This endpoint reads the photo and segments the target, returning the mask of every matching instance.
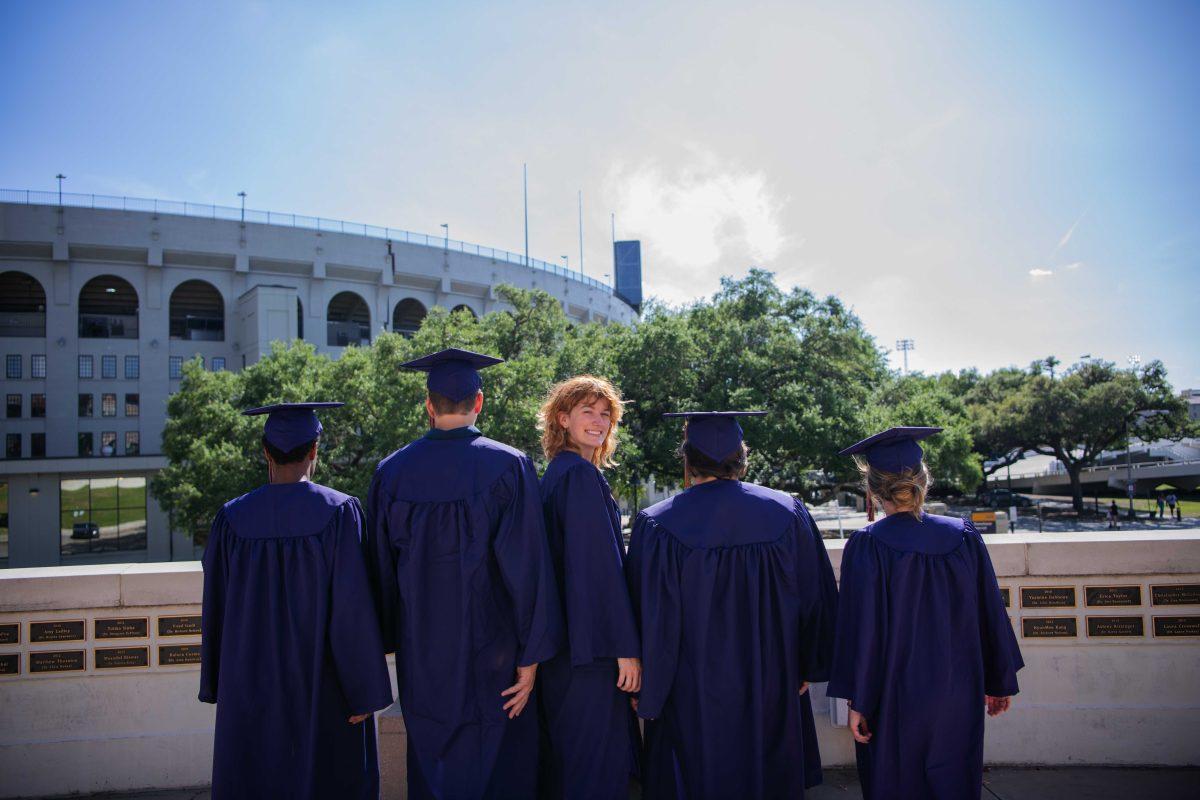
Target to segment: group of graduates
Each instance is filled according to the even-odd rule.
[[[453,348],[405,364],[427,374],[429,432],[379,462],[366,503],[312,481],[322,427],[316,412],[342,403],[287,403],[244,412],[267,415],[262,438],[270,481],[223,506],[214,519],[205,552],[200,700],[217,704],[212,797],[372,798],[380,793],[374,713],[394,703],[385,654],[395,653],[395,687],[406,730],[409,798],[628,798],[639,789],[645,798],[798,798],[822,779],[809,684],[828,681],[828,695],[847,699],[865,798],[979,798],[981,785],[984,717],[1006,711],[1023,665],[986,548],[969,522],[922,512],[928,476],[918,441],[936,428],[892,428],[842,451],[857,458],[869,493],[888,514],[850,538],[842,561],[840,594],[821,535],[804,505],[787,494],[743,481],[747,451],[738,417],[766,412],[684,412],[682,459],[685,490],[637,515],[626,552],[619,509],[601,470],[611,466],[623,401],[611,383],[588,375],[554,386],[538,416],[548,465],[540,481],[527,454],[485,437],[474,424],[484,403],[480,370],[500,360]]]

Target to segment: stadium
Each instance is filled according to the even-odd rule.
[[[301,339],[334,358],[348,346],[366,345],[382,330],[412,334],[432,306],[466,310],[477,317],[506,307],[495,291],[502,284],[550,292],[573,321],[628,324],[637,319],[641,298],[640,243],[614,242],[615,288],[579,272],[498,249],[396,229],[290,214],[182,202],[0,189],[0,346],[5,360],[5,458],[0,463],[0,567],[195,559],[191,537],[171,530],[166,516],[147,491],[148,479],[166,463],[159,449],[168,396],[177,389],[184,361],[200,356],[208,370],[241,369],[269,350],[271,341]]]

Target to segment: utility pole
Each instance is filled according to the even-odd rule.
[[[903,354],[903,373],[907,376],[908,368],[908,353],[915,349],[914,340],[906,338],[904,339],[896,340],[896,346]]]
[[[523,166],[523,187],[524,209],[524,239],[525,249],[524,256],[525,265],[529,266],[529,233],[528,200],[527,169],[527,162]]]
[[[579,270],[582,276],[584,272],[584,260],[583,237],[582,210],[582,190],[578,191],[578,214],[579,236]]]

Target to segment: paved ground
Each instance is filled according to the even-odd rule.
[[[995,768],[985,771],[983,800],[1200,800],[1200,769],[1144,769],[1081,767],[1077,768]],[[826,770],[824,785],[805,794],[808,800],[860,800],[861,794],[853,770]],[[210,791],[198,788],[189,790],[157,791],[134,793],[108,793],[71,797],[102,800],[210,800]]]

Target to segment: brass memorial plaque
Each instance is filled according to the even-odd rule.
[[[1141,606],[1141,586],[1134,585],[1126,586],[1085,586],[1085,604],[1089,607]]]
[[[163,637],[190,636],[201,635],[201,615],[188,615],[186,616],[161,616],[157,618],[158,636]]]
[[[159,666],[184,665],[200,664],[200,644],[191,644],[189,645],[163,645],[158,647],[159,655],[158,660]]]
[[[1153,616],[1153,633],[1155,637],[1200,637],[1200,615],[1187,615],[1183,616]]]
[[[1151,585],[1151,597],[1152,605],[1158,606],[1173,605],[1200,605],[1200,584],[1168,584],[1164,585]]]
[[[1075,587],[1042,587],[1020,587],[1021,608],[1072,608],[1076,606],[1076,594]]]
[[[29,639],[30,643],[77,641],[83,641],[85,637],[85,624],[83,620],[53,620],[55,621],[29,622]]]
[[[18,644],[20,641],[20,623],[6,623],[0,625],[0,644]]]
[[[1075,617],[1026,617],[1021,619],[1022,627],[1022,637],[1027,638],[1070,638],[1077,637],[1077,621]]]
[[[145,646],[137,646],[135,647],[125,647],[95,648],[94,653],[94,665],[96,669],[130,668],[149,667],[149,648]]]
[[[6,654],[0,654],[0,675],[16,675],[20,674],[20,658],[18,653],[8,653]]]
[[[1000,587],[1000,590],[1004,607],[1009,608],[1011,607],[1011,589],[1008,587]]]
[[[144,638],[148,637],[148,617],[134,617],[132,618],[99,618],[94,620],[94,636],[95,640],[110,639]]]
[[[1140,616],[1086,616],[1087,635],[1092,638],[1115,637],[1144,637],[1144,619]]]
[[[28,653],[30,674],[61,672],[82,671],[86,670],[86,650],[69,650],[67,651],[37,651]]]

